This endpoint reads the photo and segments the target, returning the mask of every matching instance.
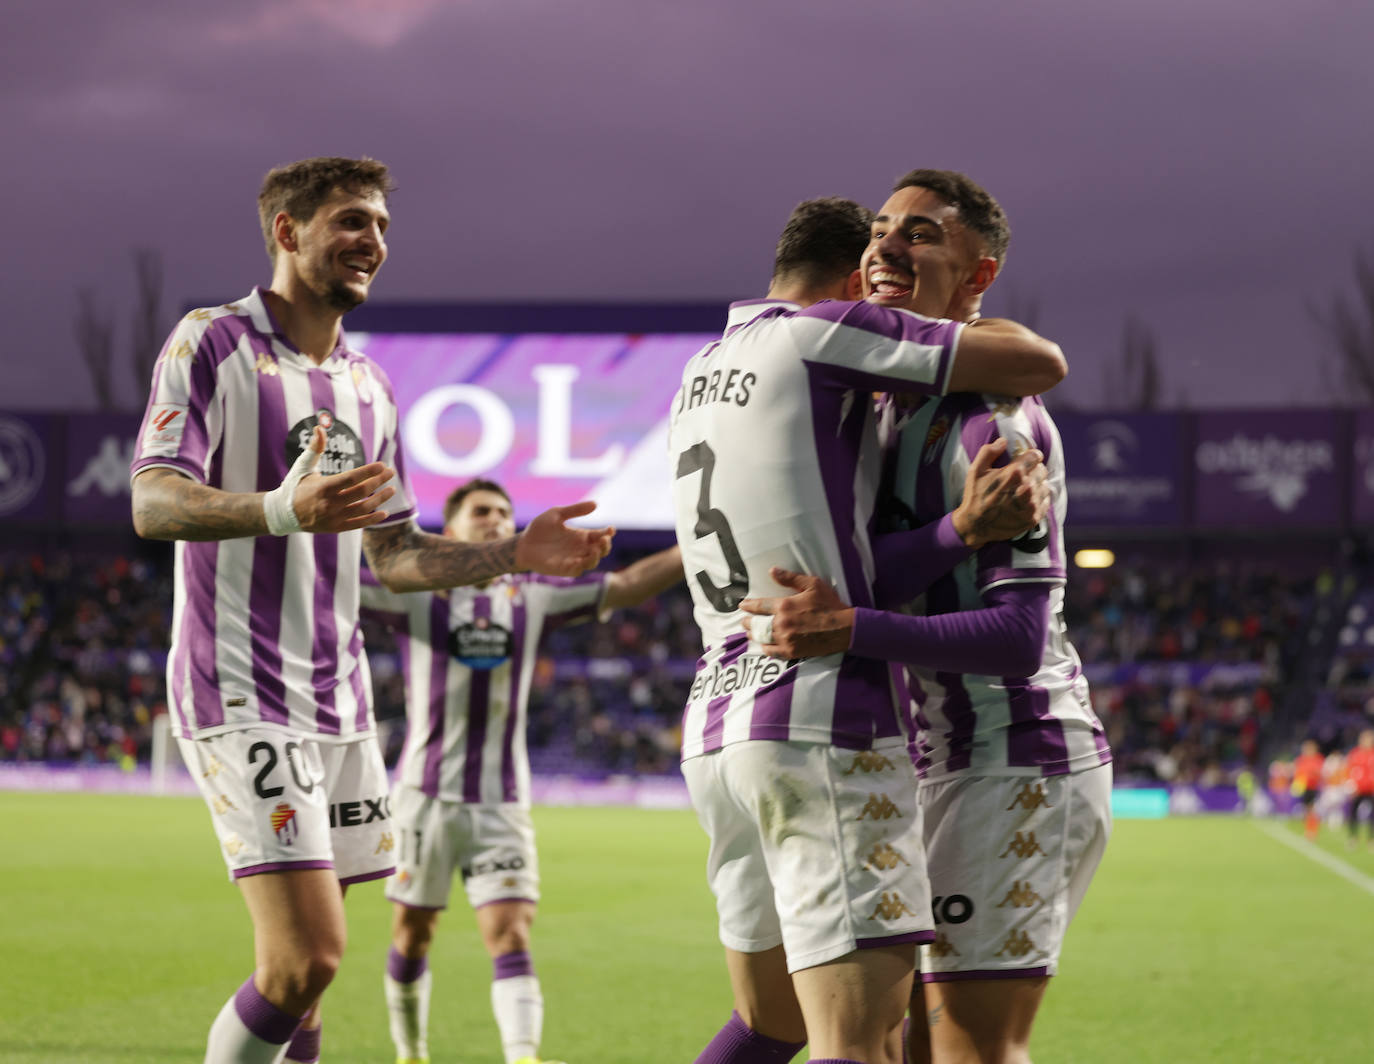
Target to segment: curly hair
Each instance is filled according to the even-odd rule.
[[[901,177],[893,187],[893,192],[910,187],[920,187],[932,191],[957,209],[961,222],[982,239],[988,254],[997,260],[999,266],[1004,262],[1010,235],[1009,223],[1003,210],[994,198],[964,174],[954,171],[930,169],[916,169]]]
[[[315,157],[274,168],[265,176],[258,195],[258,214],[269,258],[275,263],[277,247],[273,231],[274,218],[283,211],[298,222],[307,223],[337,187],[355,193],[379,192],[384,200],[395,187],[386,165],[372,158]]]

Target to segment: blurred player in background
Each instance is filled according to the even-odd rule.
[[[1357,745],[1347,754],[1345,764],[1347,786],[1350,792],[1350,802],[1347,813],[1348,845],[1352,849],[1357,845],[1359,824],[1362,815],[1368,824],[1366,838],[1368,847],[1374,850],[1374,729],[1365,729],[1360,732]]]
[[[938,521],[966,496],[966,478],[994,443],[1014,455],[1036,449],[1045,455],[1054,503],[1042,524],[1009,542],[990,542],[973,552],[967,539],[946,535],[945,554],[878,569],[877,602],[908,606],[912,615],[850,607],[824,578],[780,571],[774,579],[802,593],[788,600],[744,603],[745,610],[772,615],[769,653],[791,659],[844,652],[905,663],[919,703],[914,751],[937,935],[922,951],[922,986],[914,988],[909,1052],[913,1061],[1027,1062],[1031,1026],[1070,922],[1098,865],[1110,831],[1111,756],[1063,622],[1065,475],[1060,439],[1040,400],[956,393],[940,399],[902,397],[884,410],[900,436],[888,474],[894,497],[881,503],[896,528]],[[1003,262],[1009,228],[999,205],[965,175],[922,169],[903,178],[876,217],[862,266],[869,301],[965,321],[977,319],[981,298]],[[954,271],[955,286],[927,287],[931,268]]]
[[[381,587],[364,572],[363,608],[392,624],[403,644],[409,729],[393,800],[398,868],[386,889],[395,911],[384,989],[398,1061],[409,1064],[429,1061],[428,1026],[432,976],[426,961],[441,910],[446,909],[454,872],[460,872],[484,944],[493,962],[491,1000],[507,1064],[538,1064],[544,1002],[530,953],[530,934],[539,895],[538,865],[530,809],[530,773],[525,735],[531,683],[542,633],[560,625],[595,619],[603,612],[640,603],[682,580],[681,558],[676,545],[615,572],[596,572],[568,580],[516,574],[452,591],[398,595]],[[510,538],[515,530],[511,500],[500,484],[478,478],[452,491],[444,506],[444,536],[463,543],[486,543]]]
[[[1316,741],[1309,739],[1302,742],[1299,756],[1295,759],[1293,767],[1292,794],[1297,798],[1303,809],[1304,833],[1308,839],[1315,839],[1319,832],[1321,812],[1318,808],[1318,800],[1321,796],[1326,768],[1326,762]]]
[[[388,381],[376,363],[349,347],[339,325],[344,313],[363,302],[387,255],[389,177],[386,166],[372,159],[315,158],[272,170],[258,193],[260,223],[273,269],[271,286],[225,306],[194,311],[177,326],[160,354],[132,468],[133,526],[145,538],[175,540],[175,598],[167,683],[178,746],[210,809],[221,849],[253,922],[255,969],[213,1021],[204,1058],[211,1064],[315,1061],[320,1043],[318,1000],[337,970],[346,939],[341,885],[389,875],[393,865],[385,770],[374,734],[370,680],[359,627],[359,560],[364,547],[379,578],[395,590],[449,587],[527,568],[571,576],[593,567],[609,548],[610,532],[569,530],[562,520],[589,512],[590,503],[540,515],[520,537],[469,545],[419,532],[400,468],[396,409]]]
[[[867,241],[861,208],[834,199],[801,205],[782,234],[768,298],[732,306],[725,335],[687,362],[671,416],[669,434],[677,534],[705,646],[684,718],[683,769],[695,809],[710,839],[708,875],[717,903],[737,1013],[698,1059],[702,1064],[789,1059],[808,1040],[813,1061],[882,1063],[894,1059],[891,1038],[908,1006],[916,944],[934,937],[914,781],[898,706],[886,663],[841,654],[785,664],[761,655],[740,630],[744,597],[783,591],[768,575],[776,564],[835,580],[857,601],[870,605],[874,562],[868,535],[881,470],[873,391],[933,394],[977,388],[1022,395],[1052,387],[1065,372],[1058,347],[1011,321],[983,321],[972,327],[845,299],[858,292],[857,254]],[[950,287],[954,272],[941,264],[930,269],[930,287]]]

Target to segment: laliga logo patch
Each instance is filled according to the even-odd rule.
[[[309,443],[313,430],[317,424],[326,431],[326,447],[315,470],[321,474],[328,475],[359,467],[365,463],[364,449],[360,438],[351,427],[337,419],[329,408],[321,407],[315,414],[296,423],[288,432],[285,449],[285,457],[288,469]]]
[[[146,454],[175,456],[185,431],[188,407],[184,404],[162,403],[153,405],[149,410],[142,442],[142,451]]]
[[[452,657],[464,665],[474,670],[485,671],[498,667],[511,657],[513,650],[513,636],[509,630],[484,618],[477,618],[471,622],[452,629],[449,635],[449,651]]]
[[[45,453],[38,436],[27,423],[15,418],[0,416],[0,515],[18,511],[32,500],[42,485],[45,471]]]

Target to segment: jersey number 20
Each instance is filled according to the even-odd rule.
[[[725,516],[721,511],[710,506],[710,486],[716,458],[708,443],[704,441],[687,448],[679,456],[676,474],[678,479],[699,471],[701,476],[697,505],[697,520],[694,528],[695,538],[700,539],[712,534],[716,536],[727,565],[729,581],[724,587],[716,586],[704,570],[694,574],[707,599],[715,609],[723,613],[734,612],[748,593],[748,572]]]

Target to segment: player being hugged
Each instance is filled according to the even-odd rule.
[[[343,314],[364,302],[387,255],[389,174],[373,159],[313,158],[269,171],[258,194],[259,219],[273,269],[271,285],[223,306],[193,311],[178,324],[160,354],[132,468],[133,521],[139,536],[177,541],[168,688],[174,735],[209,808],[230,876],[243,894],[254,928],[255,969],[211,1024],[205,1060],[212,1064],[318,1060],[320,1039],[318,1000],[337,970],[346,940],[342,887],[393,872],[394,840],[384,767],[375,737],[369,673],[359,626],[360,555],[365,550],[378,577],[393,590],[436,589],[481,581],[522,569],[572,577],[594,566],[609,550],[610,530],[571,530],[563,520],[591,512],[592,503],[547,511],[519,535],[477,545],[421,533],[404,477],[393,392],[381,368],[349,345],[339,325]]]

